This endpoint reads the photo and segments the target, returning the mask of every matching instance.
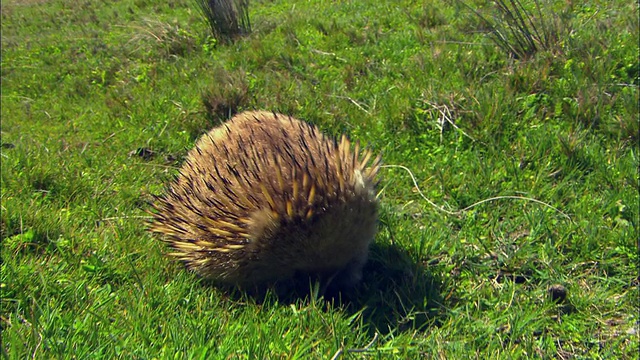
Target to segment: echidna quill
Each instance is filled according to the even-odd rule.
[[[381,161],[380,156],[373,158],[371,150],[360,152],[357,142],[354,149],[344,135],[339,142],[324,135],[314,126],[285,115],[261,111],[242,113],[201,137],[188,155],[179,175],[164,194],[155,201],[151,230],[164,235],[164,239],[175,250],[170,254],[181,260],[191,269],[205,278],[231,285],[258,285],[289,278],[298,273],[316,275],[329,280],[336,276],[342,286],[352,286],[361,279],[363,266],[367,258],[368,248],[376,233],[377,219],[376,177]]]

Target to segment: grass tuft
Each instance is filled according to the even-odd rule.
[[[250,99],[249,88],[249,83],[246,74],[241,68],[230,72],[220,68],[212,71],[212,78],[211,83],[203,92],[201,96],[203,105],[207,115],[211,121],[215,124],[230,118],[238,112],[240,108],[247,107]]]
[[[249,0],[195,0],[209,26],[212,35],[221,42],[230,42],[242,35],[250,34],[251,30],[251,26],[248,8],[249,4]]]
[[[185,29],[181,27],[176,23],[172,24],[158,20],[147,19],[142,20],[142,25],[134,26],[133,29],[137,31],[137,34],[131,38],[130,43],[134,45],[134,52],[144,52],[146,43],[150,43],[167,56],[182,56],[197,48],[197,40],[195,36]]]
[[[517,0],[497,0],[492,2],[496,10],[494,14],[490,17],[464,3],[481,21],[483,26],[487,28],[489,38],[510,57],[516,59],[528,59],[540,50],[555,52],[562,51],[558,46],[560,38],[568,33],[566,26],[561,17],[557,15],[552,9],[542,9],[538,0],[533,0],[533,5]]]

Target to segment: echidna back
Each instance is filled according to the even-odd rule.
[[[375,178],[380,162],[379,156],[369,165],[371,154],[368,150],[361,157],[357,143],[354,152],[345,136],[338,143],[319,132],[316,127],[290,117],[268,112],[244,112],[201,137],[188,155],[178,177],[165,196],[158,197],[152,230],[165,234],[165,238],[175,250],[173,254],[203,276],[230,283],[257,283],[289,277],[296,271],[330,273],[352,266],[359,272],[366,258],[367,248],[374,235],[377,217],[377,201],[375,195]]]

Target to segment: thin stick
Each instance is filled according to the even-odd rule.
[[[350,97],[346,96],[330,95],[328,95],[335,98],[344,99],[349,101],[361,110],[367,114],[370,115],[370,112],[367,110],[359,103],[355,100]]]
[[[349,353],[360,353],[369,351],[372,345],[377,341],[378,337],[377,331],[374,335],[373,339],[363,348],[347,349],[346,351]],[[335,360],[344,352],[343,348],[341,348],[336,351],[336,353],[332,356],[331,360]]]
[[[124,219],[149,219],[154,218],[151,216],[122,216],[118,217],[111,217],[103,218],[97,221],[108,221]]]
[[[453,118],[452,113],[449,108],[445,105],[439,105],[432,103],[428,101],[423,102],[428,105],[433,109],[437,111],[440,115],[439,119],[441,124],[440,125],[441,128],[440,139],[442,143],[442,134],[444,130],[444,122],[446,121],[465,136],[473,141],[477,141],[465,132],[465,131],[458,127],[452,119]]]
[[[374,335],[373,339],[363,348],[357,349],[348,349],[347,352],[353,353],[357,353],[364,352],[368,351],[375,342],[376,342],[378,338],[378,334],[377,331]]]

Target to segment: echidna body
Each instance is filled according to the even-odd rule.
[[[377,222],[376,175],[380,165],[380,156],[373,159],[371,151],[360,152],[358,143],[353,150],[345,135],[338,142],[322,134],[316,127],[288,116],[267,112],[243,112],[201,137],[188,155],[179,175],[165,194],[156,200],[152,231],[164,234],[164,238],[174,250],[173,255],[185,262],[188,267],[204,277],[223,283],[240,285],[261,284],[291,277],[298,272],[330,277],[340,273],[342,283],[348,285],[359,281],[369,246],[375,235]]]

